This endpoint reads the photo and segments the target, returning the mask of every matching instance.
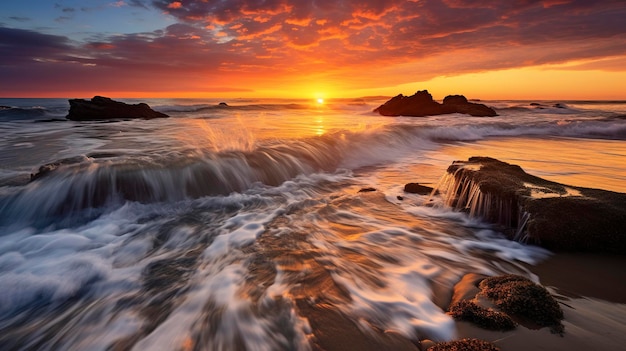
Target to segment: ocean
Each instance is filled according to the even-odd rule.
[[[194,99],[120,99],[130,103],[143,102],[172,117],[163,119],[74,122],[64,119],[69,109],[67,99],[0,99],[0,315],[0,346],[8,350],[315,350],[338,321],[368,336],[382,330],[413,340],[454,340],[454,323],[440,303],[465,273],[495,274],[515,273],[539,280],[528,268],[550,257],[548,250],[507,240],[497,227],[445,206],[439,196],[404,193],[404,184],[414,182],[437,188],[450,163],[473,156],[487,156],[518,165],[533,175],[570,185],[626,192],[626,101],[481,101],[497,110],[498,117],[474,117],[456,114],[427,117],[383,117],[371,111],[387,99],[373,97],[357,99],[331,99],[322,104],[307,100],[227,99],[228,106],[218,106],[220,100]]]

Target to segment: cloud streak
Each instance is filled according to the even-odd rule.
[[[385,87],[428,79],[436,76],[625,56],[626,50],[626,6],[620,1],[517,0],[513,1],[425,0],[417,1],[346,0],[342,1],[248,0],[223,1],[215,0],[158,0],[150,1],[133,0],[110,2],[137,11],[154,8],[175,18],[178,23],[153,32],[110,35],[86,42],[36,31],[4,27],[0,29],[0,74],[16,85],[25,76],[40,84],[62,72],[81,77],[96,90],[99,83],[108,87],[112,72],[133,92],[141,88],[141,80],[169,82],[171,89],[211,91],[216,86],[253,88],[258,85],[296,86],[312,79],[331,81],[343,89],[353,89],[369,81]],[[41,74],[51,68],[55,73]],[[64,89],[59,81],[57,89]],[[38,78],[28,72],[37,72]]]

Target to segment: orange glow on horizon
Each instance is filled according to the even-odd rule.
[[[436,100],[451,94],[464,94],[467,98],[489,100],[626,100],[626,92],[623,88],[623,83],[626,79],[626,71],[576,70],[568,64],[556,66],[541,66],[433,77],[435,78],[396,85],[384,85],[377,88],[374,81],[370,86],[360,86],[363,81],[343,82],[335,79],[321,80],[311,84],[294,85],[272,78],[267,83],[261,75],[250,80],[242,79],[240,83],[246,89],[212,88],[205,90],[200,89],[188,91],[184,90],[143,91],[133,90],[112,90],[108,89],[77,91],[16,92],[13,96],[3,96],[7,98],[33,97],[38,98],[88,98],[99,95],[115,98],[193,98],[198,99],[261,98],[312,99],[319,105],[323,104],[329,96],[337,98],[357,98],[365,96],[394,96],[401,93],[407,95],[413,94],[417,90],[428,90]],[[231,86],[236,86],[237,81],[230,81]],[[168,86],[165,84],[159,83],[154,86]]]

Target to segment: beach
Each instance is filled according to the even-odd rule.
[[[221,106],[220,100],[168,99],[123,100],[132,103],[144,102],[171,117],[151,120],[67,121],[68,99],[0,99],[0,165],[0,283],[5,290],[0,299],[0,342],[9,350],[53,349],[176,350],[424,350],[427,339],[437,343],[471,336],[492,342],[502,350],[540,349],[561,350],[616,350],[626,342],[626,256],[622,253],[557,252],[509,240],[499,226],[446,205],[442,195],[405,193],[405,184],[414,182],[443,190],[446,171],[453,162],[483,155],[519,166],[529,174],[570,186],[626,193],[626,102],[614,101],[481,101],[495,109],[497,117],[474,117],[455,113],[428,117],[385,117],[372,112],[385,97],[317,101],[272,99],[234,99]],[[563,308],[564,335],[552,334],[548,328],[533,330],[521,325],[509,332],[485,331],[466,322],[456,321],[446,313],[456,284],[467,274],[490,276],[516,273],[546,287]]]

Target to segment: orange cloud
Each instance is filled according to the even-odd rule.
[[[167,5],[167,8],[170,9],[178,9],[182,8],[182,3],[178,1],[174,1]]]

